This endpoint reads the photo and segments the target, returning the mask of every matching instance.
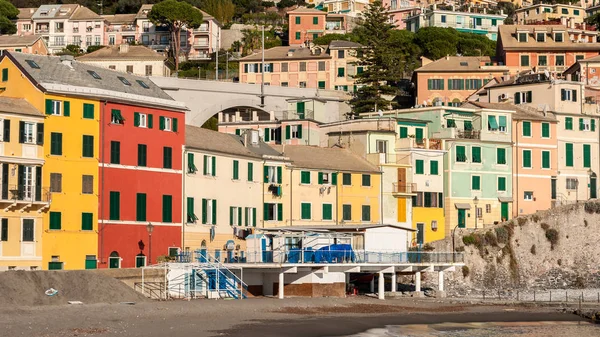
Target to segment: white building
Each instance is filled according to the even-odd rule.
[[[170,76],[170,70],[165,64],[166,56],[145,46],[123,44],[118,46],[108,46],[88,54],[83,55],[77,58],[78,61],[101,67],[123,72],[127,72],[142,76]]]

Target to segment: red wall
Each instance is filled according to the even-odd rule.
[[[99,219],[104,219],[104,226],[99,220],[99,245],[100,267],[106,267],[109,254],[113,251],[117,251],[122,259],[121,267],[135,267],[135,256],[140,254],[139,241],[142,240],[145,245],[143,254],[148,256],[148,234],[146,226],[147,222],[155,224],[152,236],[152,263],[156,263],[156,257],[168,254],[168,247],[181,247],[182,172],[182,150],[185,140],[185,113],[108,103],[104,106],[100,127],[101,142],[100,162],[108,163],[108,167],[99,167]],[[120,220],[112,223],[109,219],[109,191],[120,191]],[[162,225],[162,205],[162,195],[171,195],[173,200],[172,211],[172,225]],[[146,222],[136,222],[136,193],[146,193]],[[134,127],[134,112],[153,114],[153,129]],[[163,131],[159,129],[159,116],[178,118],[178,132]],[[120,165],[110,166],[110,141],[120,141]],[[138,144],[147,144],[147,167],[137,168]],[[163,150],[165,146],[172,147],[172,169],[163,169]],[[111,109],[118,109],[125,120],[123,125],[111,124]]]

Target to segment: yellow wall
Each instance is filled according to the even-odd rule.
[[[381,174],[370,173],[371,179],[371,186],[367,187],[362,186],[362,173],[351,173],[352,177],[351,186],[345,186],[343,183],[343,173],[339,172],[337,180],[338,188],[338,208],[340,224],[343,218],[343,204],[350,204],[352,213],[351,221],[344,221],[344,224],[356,224],[379,223],[381,212],[380,208],[381,186]],[[371,209],[371,221],[362,221],[362,205],[370,205]]]
[[[407,200],[406,198],[398,197],[397,200],[398,205],[397,207],[398,213],[397,221],[400,222],[406,222],[407,216]]]
[[[98,249],[97,231],[98,207],[98,175],[99,107],[98,102],[74,98],[67,98],[43,93],[37,88],[5,57],[0,64],[0,69],[9,68],[9,83],[1,85],[7,88],[0,95],[6,97],[24,98],[31,104],[40,111],[45,112],[45,99],[70,100],[70,117],[58,116],[46,116],[44,138],[45,163],[43,169],[43,180],[48,187],[50,183],[50,173],[62,173],[62,193],[52,193],[50,209],[43,213],[42,254],[42,269],[47,269],[52,256],[59,256],[59,261],[64,263],[64,269],[84,269],[86,255],[97,255]],[[50,156],[50,136],[52,132],[58,132],[63,134],[63,156]],[[95,158],[82,158],[82,138],[83,134],[94,136],[95,147],[94,152]],[[82,178],[84,174],[94,176],[94,194],[88,195],[82,195]],[[62,230],[49,230],[49,212],[62,212]],[[93,213],[94,231],[81,231],[81,224],[82,212]],[[95,104],[95,119],[82,119],[83,102]]]
[[[412,207],[413,221],[413,228],[417,230],[417,223],[424,223],[425,232],[424,239],[424,243],[426,243],[438,240],[444,239],[445,235],[445,225],[444,208],[438,208]],[[437,220],[437,230],[435,231],[432,230],[431,224],[433,220]],[[417,234],[416,231],[413,235],[413,239],[417,239]]]

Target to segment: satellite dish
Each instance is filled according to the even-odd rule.
[[[379,116],[382,117],[383,116],[383,112],[380,108],[378,111]]]

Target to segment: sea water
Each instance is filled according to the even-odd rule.
[[[585,322],[485,322],[481,323],[451,323],[404,325],[392,325],[381,328],[372,329],[358,334],[346,337],[436,337],[440,336],[447,337],[503,337],[507,336],[528,337],[568,336],[585,337],[596,337],[600,336],[600,326]]]

